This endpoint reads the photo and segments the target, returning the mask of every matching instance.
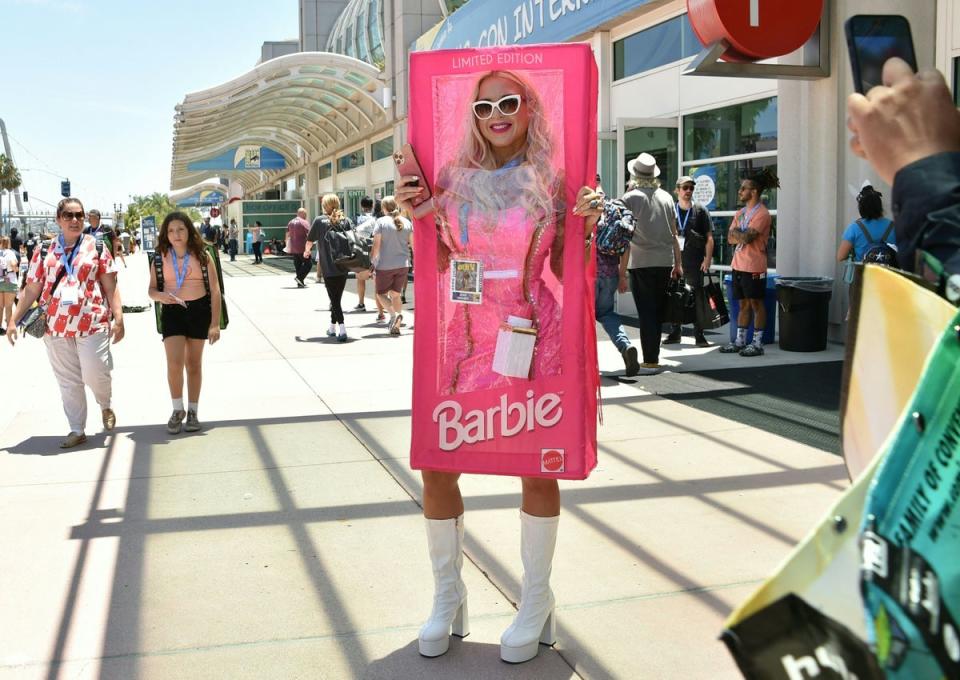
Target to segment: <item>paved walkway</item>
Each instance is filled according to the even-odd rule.
[[[520,586],[518,483],[513,478],[464,477],[467,534],[465,570],[473,633],[440,659],[423,659],[416,653],[416,631],[429,610],[432,584],[421,518],[419,477],[408,468],[411,329],[395,339],[374,322],[374,313],[347,315],[351,342],[341,345],[325,338],[327,302],[321,285],[297,291],[289,275],[230,276],[226,284],[232,321],[221,342],[208,350],[200,415],[206,429],[195,435],[168,436],[163,426],[170,410],[161,345],[150,313],[127,315],[127,338],[115,348],[114,394],[119,426],[113,435],[95,434],[85,446],[63,453],[55,446],[67,429],[42,343],[29,339],[0,349],[7,384],[0,428],[0,679],[53,678],[644,678],[739,678],[717,636],[726,614],[768,575],[848,483],[837,456],[641,390],[638,382],[605,380],[599,466],[585,482],[562,482],[563,508],[553,582],[558,601],[558,644],[527,664],[513,667],[498,661],[498,637],[513,616]],[[729,357],[684,347],[672,355],[681,371],[701,364],[725,367]],[[609,342],[600,342],[601,371],[616,373],[622,364]],[[824,361],[824,357],[772,351],[763,362]],[[88,432],[99,433],[99,412],[91,413]]]

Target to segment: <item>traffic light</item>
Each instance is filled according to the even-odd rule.
[[[70,180],[61,181],[61,195],[64,197],[69,197],[71,189]]]
[[[29,202],[28,193],[29,192],[25,191],[24,190],[22,198],[23,202]]]

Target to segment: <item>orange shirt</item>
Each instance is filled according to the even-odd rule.
[[[755,230],[759,235],[755,240],[748,244],[742,243],[737,244],[732,262],[732,268],[738,271],[754,273],[763,273],[767,271],[767,245],[771,230],[771,217],[767,207],[760,202],[754,209],[748,210],[744,208],[737,212],[733,219],[733,228],[747,228]],[[749,224],[745,223],[749,218]]]
[[[195,256],[191,253],[187,262],[187,269],[186,276],[181,290],[177,292],[177,280],[174,269],[171,248],[162,258],[163,264],[164,292],[169,292],[186,301],[196,300],[204,297],[206,293],[203,281],[202,269]],[[183,267],[183,260],[178,258],[179,265]]]

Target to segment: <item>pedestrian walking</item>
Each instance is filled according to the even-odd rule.
[[[255,221],[254,225],[251,229],[251,233],[252,237],[251,241],[254,258],[253,264],[262,264],[262,253],[265,236],[262,225],[260,221]]]
[[[228,249],[231,262],[235,261],[238,250],[239,232],[239,228],[235,220],[231,218],[228,229]]]
[[[642,356],[641,373],[650,374],[661,370],[659,359],[661,340],[661,328],[664,318],[667,290],[671,279],[683,276],[682,260],[677,233],[674,201],[670,194],[661,188],[659,178],[661,172],[654,157],[647,153],[643,153],[627,164],[634,187],[621,198],[634,215],[635,229],[630,249],[628,268],[631,292],[638,312]]]
[[[708,210],[703,206],[693,201],[694,179],[688,175],[678,178],[676,186],[677,201],[675,207],[677,230],[681,245],[681,259],[684,281],[693,291],[694,296],[700,297],[704,296],[704,274],[709,272],[712,261],[714,246],[711,217]],[[663,344],[676,344],[681,342],[683,324],[675,323],[667,337],[663,340]],[[694,321],[694,334],[696,347],[706,347],[710,345],[697,321]]]
[[[544,278],[547,267],[562,280],[564,233],[559,227],[564,211],[564,188],[550,159],[554,142],[539,94],[521,75],[507,71],[495,71],[479,78],[469,102],[468,119],[458,158],[439,171],[434,198],[438,230],[438,268],[450,271],[452,292],[470,296],[482,288],[482,302],[458,305],[447,326],[446,355],[439,368],[442,389],[455,393],[496,388],[511,389],[509,379],[491,370],[501,324],[521,325],[536,308],[536,346],[530,375],[553,376],[560,370],[560,309]],[[524,477],[521,483],[521,552],[524,570],[520,607],[514,620],[501,637],[500,658],[517,664],[535,658],[540,640],[552,645],[554,598],[549,584],[559,522],[560,498],[556,479]],[[430,617],[419,632],[419,653],[432,657],[446,653],[451,630],[462,637],[468,631],[467,592],[461,575],[464,532],[463,502],[456,473],[423,470],[423,495],[429,554],[434,569],[434,600]],[[398,178],[397,202],[407,214],[425,190],[419,177],[407,175]],[[589,210],[579,199],[573,213],[587,216],[586,230],[592,229],[599,214],[599,201]],[[593,194],[586,186],[580,193]]]
[[[374,200],[368,196],[364,196],[360,201],[361,212],[356,221],[356,230],[359,236],[372,242],[374,229],[378,219],[374,214]],[[373,270],[356,273],[358,303],[352,310],[362,312],[366,311],[365,301],[366,283],[373,275]],[[378,310],[377,323],[385,320],[384,308],[379,296],[375,291],[374,300]]]
[[[381,198],[381,204],[384,216],[375,221],[371,259],[375,273],[376,294],[384,308],[390,311],[388,326],[391,335],[399,336],[402,322],[401,294],[410,266],[409,254],[412,248],[412,223],[402,215],[393,195]]]
[[[326,239],[327,234],[332,230],[345,231],[353,229],[353,224],[343,214],[337,194],[325,194],[321,200],[322,214],[314,220],[301,251],[307,263],[314,244],[318,247],[318,260],[323,276],[323,280],[330,303],[331,322],[326,333],[327,337],[336,337],[339,342],[346,342],[348,338],[345,327],[345,322],[342,306],[342,297],[348,276],[336,265]]]
[[[636,376],[640,369],[637,350],[627,335],[616,310],[616,293],[626,293],[628,289],[628,281],[627,268],[629,256],[629,245],[620,255],[603,253],[596,249],[595,318],[601,324],[623,359],[625,368],[625,375],[629,377]],[[633,214],[621,201],[614,201],[604,196],[598,174],[596,189],[603,203],[603,212],[597,225],[598,233],[613,219],[629,222],[628,230],[633,228]]]
[[[15,344],[18,333],[16,324],[38,299],[46,315],[45,343],[49,360],[60,387],[64,411],[70,427],[69,435],[60,443],[62,449],[84,444],[87,413],[85,386],[89,387],[101,409],[104,430],[112,431],[117,419],[111,406],[112,390],[110,341],[119,342],[124,336],[122,305],[116,285],[116,268],[111,252],[92,236],[83,234],[84,208],[78,198],[65,198],[57,205],[56,219],[62,233],[48,246],[36,249],[28,273],[26,286],[11,320],[7,323],[6,334],[11,344]]]
[[[771,169],[766,168],[741,182],[738,197],[743,206],[734,216],[727,237],[728,242],[736,245],[732,266],[732,282],[733,296],[740,304],[735,341],[720,348],[720,353],[738,353],[746,358],[764,355],[763,335],[767,320],[765,304],[767,277],[767,245],[771,230],[771,216],[761,197],[765,191],[779,187],[779,180]],[[746,340],[751,321],[754,330],[753,341],[748,345]]]
[[[177,211],[166,216],[158,233],[156,257],[160,260],[152,268],[148,296],[161,305],[161,327],[167,366],[167,378],[173,409],[167,424],[168,434],[201,430],[198,413],[202,381],[202,361],[205,342],[215,344],[220,336],[221,293],[214,263],[208,254],[201,235],[187,214]],[[188,398],[185,409],[183,395],[184,373],[186,373]],[[162,276],[162,286],[158,286],[157,264]]]
[[[285,251],[293,256],[295,271],[295,279],[298,288],[306,288],[305,278],[311,269],[311,252],[304,247],[311,227],[307,220],[307,211],[303,208],[299,208],[295,217],[287,224]]]
[[[6,328],[7,323],[12,320],[14,300],[19,290],[19,277],[20,267],[18,255],[11,247],[11,238],[7,236],[0,236],[0,326]]]

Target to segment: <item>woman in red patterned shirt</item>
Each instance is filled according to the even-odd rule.
[[[110,340],[120,341],[124,334],[122,307],[116,284],[116,268],[110,249],[98,248],[95,237],[83,234],[84,207],[78,198],[64,198],[57,206],[56,218],[62,232],[48,248],[35,248],[21,299],[6,329],[7,338],[13,345],[17,337],[17,323],[37,299],[47,312],[47,327],[44,339],[49,359],[60,388],[64,410],[71,431],[60,447],[67,448],[84,443],[86,439],[87,402],[84,387],[89,386],[101,408],[103,426],[108,432],[115,427],[116,418],[111,406],[112,389]]]

